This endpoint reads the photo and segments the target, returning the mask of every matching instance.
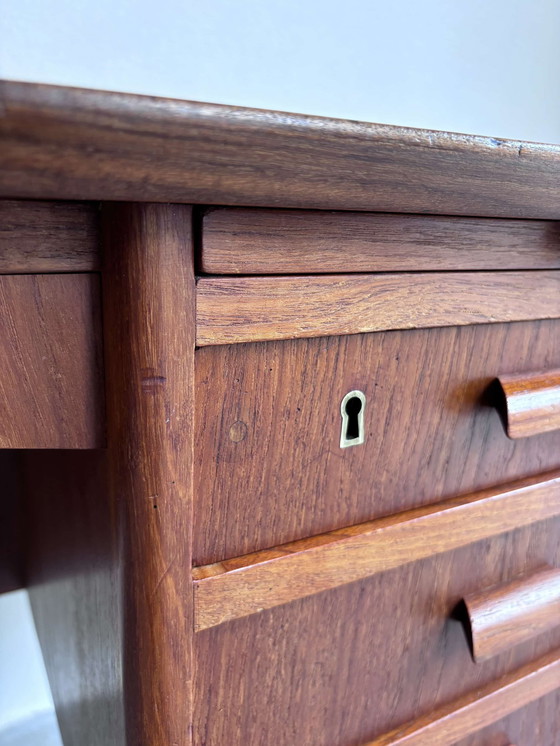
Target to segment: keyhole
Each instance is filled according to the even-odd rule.
[[[365,441],[364,421],[365,395],[360,391],[350,391],[343,399],[341,405],[342,424],[340,446],[342,448],[361,444]]]
[[[347,418],[346,439],[351,440],[359,437],[359,433],[360,433],[358,416],[362,408],[362,402],[357,396],[353,396],[347,401],[345,409],[346,410]]]

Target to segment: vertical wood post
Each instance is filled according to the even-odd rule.
[[[192,614],[191,542],[192,527],[193,391],[195,308],[191,212],[189,206],[150,204],[114,204],[104,207],[104,259],[103,282],[110,488],[119,513],[118,524],[122,574],[124,699],[127,746],[185,746],[191,742]]]

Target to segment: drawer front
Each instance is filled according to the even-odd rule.
[[[51,449],[96,448],[105,446],[105,431],[99,278],[94,274],[71,273],[67,274],[25,274],[0,276],[0,338],[2,362],[2,375],[0,379],[0,448],[23,449],[47,448]]]
[[[559,320],[452,328],[441,328],[200,348],[196,354],[196,439],[194,562],[200,566],[357,523],[552,469],[560,464],[560,431],[511,440],[507,436],[488,390],[496,376],[560,368]],[[365,443],[341,449],[341,401],[353,389],[366,394],[363,427]]]
[[[556,691],[520,709],[509,716],[487,727],[475,734],[457,742],[455,746],[556,746],[560,741],[560,691]]]
[[[556,663],[555,650],[560,644],[560,626],[521,641],[483,661],[474,663],[459,612],[461,599],[521,575],[527,576],[543,565],[559,566],[560,558],[558,542],[560,519],[551,519],[362,580],[198,632],[195,636],[196,665],[195,696],[195,743],[199,746],[276,744],[280,746],[386,746],[410,742],[383,738],[384,734],[425,717],[442,718],[437,709],[447,705],[447,725],[436,732],[440,739],[443,731],[458,733],[455,741],[501,719],[560,685],[560,663]],[[448,716],[454,702],[475,693],[471,718]],[[553,676],[531,673],[542,656],[552,656]],[[504,696],[506,677],[529,668]],[[510,742],[551,746],[557,741],[543,739]],[[409,741],[415,745],[426,743],[451,746],[451,740],[430,740]],[[511,737],[532,732],[528,726],[518,731],[514,715]],[[486,696],[483,687],[498,687],[498,697]],[[476,701],[485,696],[488,701],[479,707]],[[557,723],[541,727],[557,730]],[[489,738],[498,731],[488,728]]]
[[[560,235],[558,223],[534,220],[514,220],[395,214],[225,208],[213,208],[203,217],[201,264],[203,271],[216,274],[286,274],[407,271],[537,269],[560,267],[559,241]]]

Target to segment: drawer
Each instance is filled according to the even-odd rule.
[[[518,710],[511,715],[479,731],[473,735],[458,741],[455,746],[556,746],[558,742],[558,734],[560,730],[560,692],[554,692]]]
[[[208,210],[202,221],[202,247],[200,263],[202,271],[215,274],[267,274],[429,271],[458,270],[546,269],[560,267],[560,231],[558,222],[531,220],[515,220],[378,213],[337,212],[242,208],[220,208]]]
[[[514,439],[507,438],[490,387],[496,376],[560,368],[560,320],[384,332],[348,336],[215,346],[196,350],[196,380],[194,564],[202,565],[300,539],[552,469],[560,464],[560,430]],[[365,394],[363,417],[364,444],[341,449],[341,403],[345,395],[356,389]]]
[[[105,446],[105,426],[99,277],[93,273],[69,273],[65,274],[32,274],[0,275],[0,333],[2,361],[2,375],[0,381],[0,447],[14,449],[45,448],[97,448]],[[7,254],[5,261],[14,263]]]
[[[0,333],[2,364],[0,383],[0,449],[83,449],[104,447],[106,443],[101,316],[101,294],[99,244],[98,207],[95,203],[0,200]]]
[[[421,746],[445,746],[508,717],[499,727],[511,724],[510,738],[531,734],[536,722],[526,724],[513,713],[524,706],[542,707],[534,702],[560,686],[560,625],[518,641],[481,661],[474,662],[461,618],[461,599],[521,576],[530,576],[544,564],[558,567],[560,519],[552,518],[323,592],[200,631],[195,634],[195,745],[202,746],[265,744],[313,746]],[[547,746],[545,719],[537,740],[510,742]],[[415,741],[383,736],[392,731],[417,733]],[[480,735],[491,739],[501,732],[497,725]],[[421,740],[425,723],[433,721],[437,724]],[[560,617],[554,612],[550,614],[554,626]],[[351,552],[341,562],[354,562]],[[464,742],[485,744],[485,740]]]

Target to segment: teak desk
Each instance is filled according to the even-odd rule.
[[[28,586],[65,746],[557,746],[560,742],[560,214],[560,147],[118,94],[6,82],[0,84],[0,438],[4,488],[1,504],[2,589]]]

